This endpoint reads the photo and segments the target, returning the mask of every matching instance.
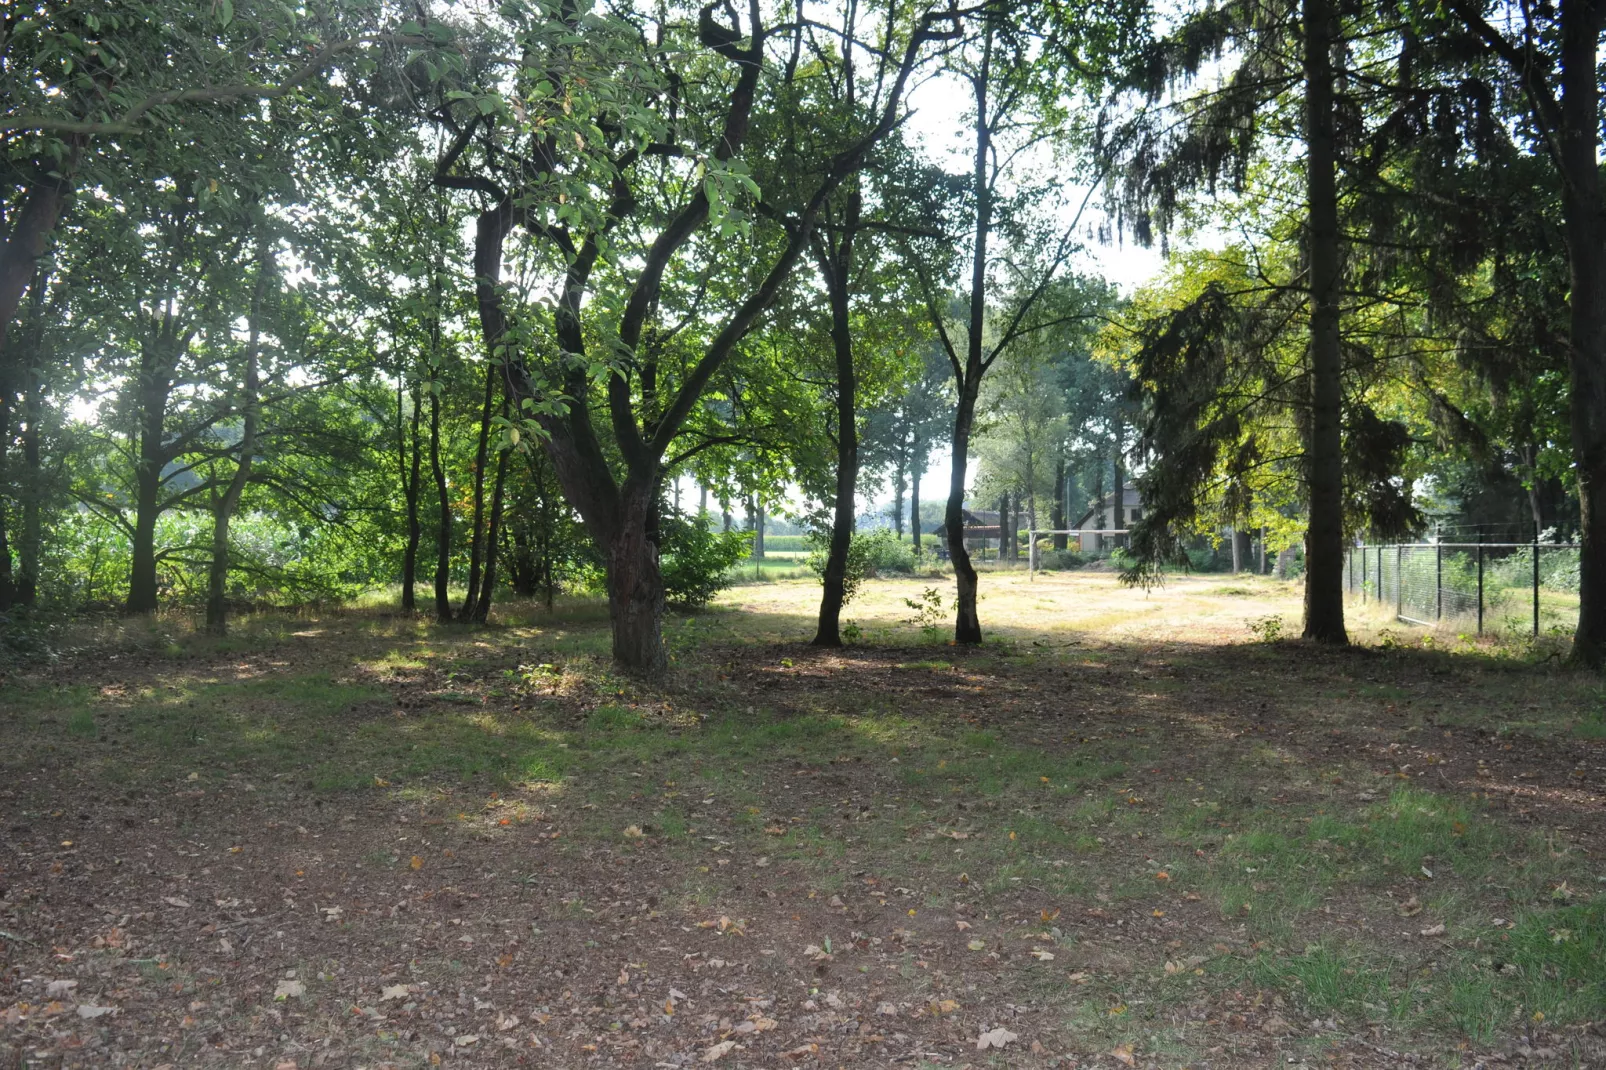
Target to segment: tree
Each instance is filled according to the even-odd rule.
[[[955,13],[918,11],[902,19],[900,57],[877,115],[833,145],[818,145],[799,167],[817,175],[805,200],[774,207],[784,233],[758,272],[737,271],[714,329],[691,364],[665,364],[655,342],[667,329],[656,317],[687,252],[702,252],[723,268],[717,247],[701,250],[692,241],[712,226],[724,238],[740,226],[736,206],[755,191],[740,156],[753,124],[761,74],[771,65],[771,37],[754,0],[745,24],[720,25],[711,6],[700,9],[694,40],[682,26],[663,21],[652,44],[627,23],[565,5],[510,26],[524,57],[516,73],[522,120],[511,113],[501,91],[472,94],[475,112],[462,118],[449,106],[440,113],[454,135],[436,175],[443,186],[469,189],[484,199],[475,243],[481,329],[488,349],[505,359],[510,393],[540,428],[558,480],[605,555],[615,662],[630,670],[656,674],[667,666],[660,630],[664,593],[653,535],[666,456],[716,375],[770,307],[807,251],[822,209],[897,123],[906,84],[928,41],[957,19]],[[503,244],[517,225],[554,257],[563,278],[549,316],[557,352],[541,353],[528,327],[540,313],[522,308],[512,323],[500,283]],[[643,222],[653,237],[627,257],[614,244]],[[603,353],[593,358],[583,308],[587,294]],[[479,136],[482,169],[465,174],[466,151]],[[662,79],[659,66],[683,59],[695,69]],[[593,419],[593,397],[610,425],[606,441]],[[511,152],[497,139],[505,130],[519,148]]]
[[[1509,75],[1525,104],[1535,141],[1552,164],[1561,192],[1564,239],[1570,272],[1567,362],[1570,381],[1571,441],[1580,512],[1580,611],[1572,655],[1578,663],[1596,668],[1606,667],[1606,205],[1599,165],[1601,117],[1598,58],[1601,33],[1606,24],[1606,6],[1598,0],[1567,0],[1537,9],[1521,8],[1519,27],[1503,32],[1491,19],[1489,6],[1474,0],[1454,0],[1449,6],[1483,48],[1508,66]]]

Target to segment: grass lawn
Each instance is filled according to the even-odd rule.
[[[372,608],[252,616],[225,641],[196,636],[187,618],[82,625],[60,659],[0,678],[0,1067],[937,1067],[1606,1066],[1606,684],[1560,667],[1547,640],[1422,632],[1353,606],[1354,649],[1324,650],[1297,641],[1300,589],[1257,577],[1183,576],[1145,595],[1104,574],[984,574],[982,647],[960,650],[910,620],[938,579],[870,582],[847,611],[860,640],[840,652],[808,648],[818,586],[804,579],[737,586],[708,611],[667,621],[672,675],[649,687],[610,671],[605,608],[500,606],[490,629],[446,627]]]

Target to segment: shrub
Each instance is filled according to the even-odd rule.
[[[1039,550],[1038,561],[1038,568],[1048,570],[1061,570],[1080,569],[1085,563],[1084,557],[1076,551],[1068,550],[1048,550]]]
[[[689,518],[681,514],[667,513],[660,520],[660,568],[669,604],[682,608],[697,608],[705,605],[721,590],[730,585],[729,570],[749,554],[752,533],[737,531],[725,532],[715,531],[710,520]]]
[[[912,544],[898,539],[889,529],[879,529],[866,534],[855,533],[850,540],[844,584],[844,604],[850,601],[864,580],[887,574],[909,574],[913,572],[916,561]],[[812,547],[806,566],[823,581],[829,549],[829,532],[816,532],[810,536]]]

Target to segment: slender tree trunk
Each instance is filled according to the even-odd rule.
[[[922,554],[922,526],[920,500],[920,480],[923,473],[923,460],[920,454],[921,443],[917,437],[914,448],[915,453],[911,460],[910,471],[910,497],[909,510],[910,528],[914,552],[917,557]]]
[[[1055,469],[1055,490],[1050,521],[1051,527],[1060,532],[1067,528],[1066,507],[1066,463],[1063,455],[1059,455],[1056,460]],[[1067,550],[1067,535],[1060,533],[1053,536],[1053,548],[1057,551]]]
[[[896,464],[894,476],[894,499],[891,517],[896,538],[901,541],[904,534],[904,498],[908,483],[908,467],[906,458],[900,456]]]
[[[963,505],[968,454],[979,382],[961,385],[951,442],[951,458],[950,485],[944,515],[945,532],[956,581],[956,609],[955,642],[965,644],[980,644],[982,636],[977,609],[978,599],[978,577],[965,544],[965,533]]]
[[[823,589],[813,646],[840,648],[840,615],[845,599],[848,558],[855,524],[855,497],[859,468],[856,397],[857,387],[850,319],[850,274],[852,263],[852,230],[847,228],[838,248],[832,251],[822,239],[818,257],[827,286],[832,315],[831,333],[834,353],[837,391],[836,424],[838,455],[833,514],[827,558],[823,575]],[[849,221],[857,226],[856,194],[848,210]]]
[[[265,237],[259,237],[260,249],[250,319],[242,402],[242,430],[236,467],[226,491],[215,504],[205,628],[208,634],[221,636],[227,633],[227,580],[229,569],[229,528],[249,478],[255,452],[258,419],[259,347],[262,308],[273,265],[271,245]]]
[[[40,375],[31,370],[24,394],[24,416],[26,423],[21,440],[25,473],[21,502],[23,516],[16,595],[18,604],[33,605],[37,600],[40,556],[42,544],[42,502],[44,478],[41,461],[40,426],[43,414],[43,383]]]
[[[432,389],[430,397],[430,462],[438,500],[437,551],[434,580],[434,590],[437,620],[442,623],[452,622],[452,612],[449,593],[452,518],[447,481],[440,454],[440,406],[439,393]]]
[[[1125,502],[1125,475],[1121,461],[1120,432],[1118,428],[1115,436],[1112,458],[1112,493],[1111,498],[1112,520],[1109,526],[1113,529],[1127,529],[1127,514]],[[1112,535],[1111,539],[1113,544],[1118,547],[1127,545],[1127,535]]]
[[[700,522],[708,516],[708,492],[706,486],[699,485],[699,498],[698,517]]]
[[[142,357],[139,382],[136,387],[139,404],[139,439],[135,481],[135,517],[128,596],[125,609],[132,613],[154,613],[158,607],[158,592],[155,538],[155,529],[160,510],[162,471],[168,460],[164,447],[165,415],[172,384],[172,369],[177,364],[165,351],[157,355],[148,351]],[[161,338],[148,344],[160,349],[169,344],[164,326]]]
[[[496,373],[494,362],[487,365],[486,380],[474,465],[473,519],[471,527],[468,585],[463,605],[459,613],[459,619],[466,621],[473,619],[477,610],[482,564],[482,540],[486,518],[484,494],[490,430],[494,408]]]
[[[11,424],[14,395],[9,382],[0,384],[0,610],[10,609],[15,600],[15,589],[12,554],[8,535],[10,527],[7,511],[6,485],[9,481],[9,458],[12,435]]]
[[[412,413],[410,419],[409,443],[404,445],[404,453],[410,453],[409,466],[403,472],[403,488],[406,507],[407,538],[404,553],[402,588],[402,609],[411,612],[416,610],[416,581],[418,553],[421,541],[422,529],[419,509],[420,505],[422,454],[421,430],[422,402],[418,386],[415,382],[411,390]]]
[[[982,640],[978,609],[978,577],[964,543],[963,501],[969,448],[980,384],[986,370],[984,359],[988,249],[993,207],[993,189],[988,179],[992,153],[992,132],[987,105],[990,88],[991,52],[995,28],[988,14],[981,65],[972,83],[975,97],[974,127],[975,147],[971,180],[976,213],[973,241],[965,359],[962,368],[956,368],[958,400],[951,443],[952,461],[949,492],[945,510],[946,531],[956,579],[955,643],[979,644]]]
[[[1343,557],[1340,312],[1339,301],[1340,241],[1336,179],[1336,130],[1332,58],[1337,26],[1333,0],[1302,0],[1305,32],[1303,59],[1306,95],[1307,190],[1309,203],[1308,248],[1311,286],[1310,344],[1311,411],[1306,466],[1310,521],[1306,535],[1305,637],[1330,644],[1347,644],[1342,589]]]
[[[474,622],[482,624],[487,623],[497,580],[497,547],[502,521],[504,488],[510,450],[500,450],[497,465],[491,502],[490,517],[486,537],[486,555],[479,596],[473,616]],[[504,402],[504,415],[507,408]]]
[[[1013,559],[1013,526],[1010,515],[1011,497],[1007,491],[1001,495],[999,503],[999,529],[998,560],[1001,565],[1007,558]]]
[[[1561,0],[1561,145],[1564,223],[1571,271],[1569,351],[1571,428],[1580,511],[1580,608],[1572,655],[1573,662],[1595,668],[1606,667],[1606,210],[1598,161],[1600,135],[1597,61],[1603,14],[1602,0]]]

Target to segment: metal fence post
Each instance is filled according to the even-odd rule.
[[[1443,561],[1442,548],[1442,541],[1436,541],[1435,545],[1436,551],[1436,602],[1435,621],[1442,621],[1443,599],[1442,570]]]
[[[1403,615],[1403,544],[1397,544],[1396,549],[1396,618]]]
[[[1484,548],[1483,543],[1486,537],[1485,533],[1480,532],[1477,550],[1477,631],[1481,636],[1484,626]]]
[[[1533,545],[1533,565],[1532,569],[1533,589],[1533,634],[1536,638],[1539,634],[1540,606],[1539,592],[1540,584],[1540,575],[1539,556],[1540,552],[1539,529],[1536,521]]]

